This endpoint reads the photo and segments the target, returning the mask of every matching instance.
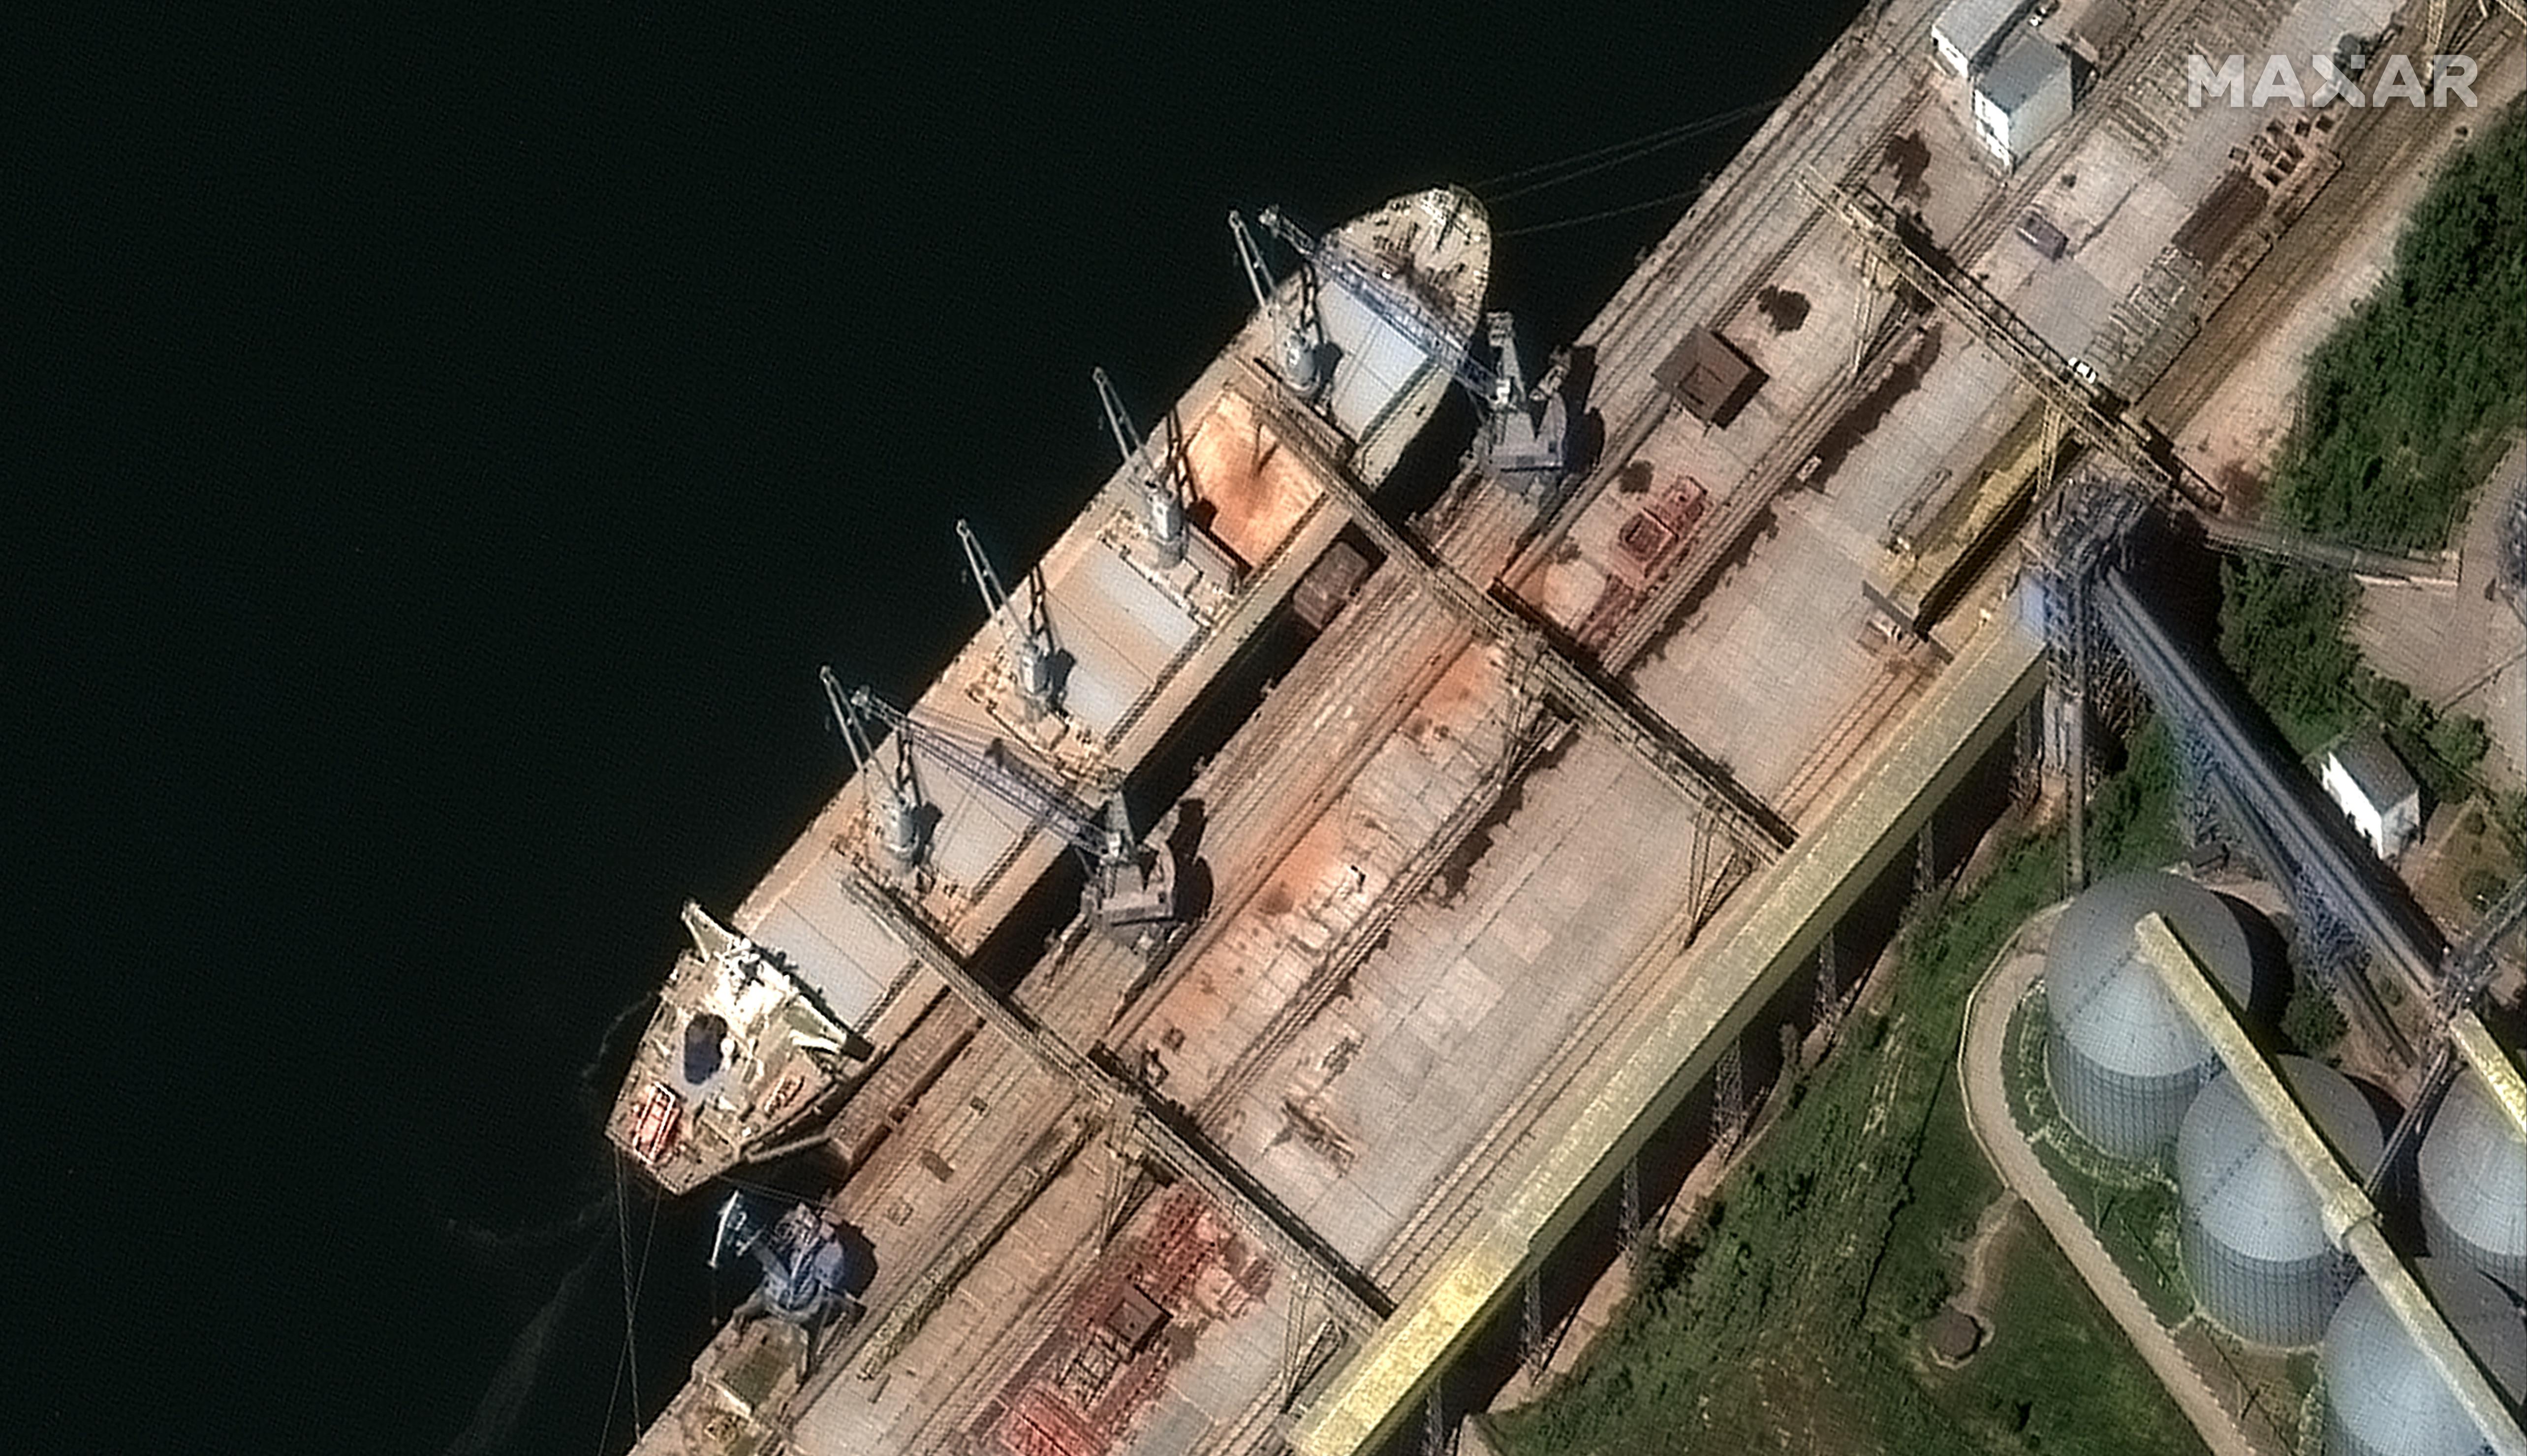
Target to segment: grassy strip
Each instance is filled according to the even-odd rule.
[[[2077,1137],[2055,1104],[2043,1070],[2044,1014],[2040,995],[2014,1012],[2005,1036],[2004,1074],[2012,1119],[2031,1134],[2037,1156],[2162,1326],[2174,1327],[2193,1312],[2192,1295],[2182,1271],[2178,1233],[2178,1199],[2172,1175],[2166,1166],[2122,1164],[2097,1154]]]
[[[1966,1128],[1953,1069],[1967,994],[2027,916],[2060,897],[2060,840],[2048,835],[2009,850],[1982,885],[1921,914],[1905,933],[1898,994],[1887,1015],[1858,1021],[1812,1078],[1787,1090],[1791,1109],[1724,1186],[1702,1224],[1667,1250],[1577,1372],[1532,1404],[1495,1418],[1495,1436],[1516,1456],[1763,1450],[2129,1452],[2199,1450],[2195,1435],[2048,1241],[2015,1228],[1995,1248],[1992,1344],[1960,1370],[1931,1364],[1916,1331],[1954,1290],[1957,1253],[2001,1188]],[[2130,786],[2135,826],[2165,819],[2165,787]]]
[[[2154,715],[2143,718],[2127,740],[2122,766],[2101,783],[2089,802],[2088,816],[2089,852],[2093,874],[2100,876],[2126,868],[2168,864],[2183,857],[2185,849],[2178,834],[2174,810],[2177,769],[2173,739]]]
[[[2325,538],[2393,550],[2447,546],[2472,494],[2527,413],[2527,107],[2514,103],[2453,159],[2415,208],[2385,285],[2314,351],[2308,364],[2302,416],[2283,447],[2270,509],[2277,522]],[[2393,745],[2443,803],[2468,795],[2486,741],[2480,721],[2438,714],[2366,670],[2345,632],[2359,590],[2343,578],[2261,559],[2224,563],[2221,650],[2257,700],[2303,752],[2361,720],[2377,718]]]

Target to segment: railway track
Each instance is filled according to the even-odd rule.
[[[1368,1265],[1382,1288],[1411,1289],[1488,1206],[1480,1194],[1493,1178],[1515,1164],[1517,1152],[1543,1135],[1543,1120],[1590,1065],[1597,1049],[1627,1043],[1634,1023],[1657,1010],[1648,993],[1661,970],[1674,965],[1698,933],[1699,922],[1689,902],[1656,931],[1615,984],[1566,1034],[1516,1096],[1456,1164],[1445,1181]]]
[[[1502,794],[1549,740],[1547,735],[1514,730],[1508,752],[1472,794],[1460,803],[1439,830],[1382,889],[1376,901],[1325,953],[1297,994],[1275,1013],[1264,1033],[1249,1044],[1194,1109],[1195,1120],[1208,1129],[1215,1126],[1331,1002],[1382,940],[1404,909],[1421,894],[1450,857],[1498,803]]]
[[[1595,400],[1610,422],[1598,465],[1560,509],[1559,523],[1537,543],[1548,548],[1670,415],[1674,397],[1650,377],[1655,362],[1694,322],[1733,318],[1814,230],[1822,210],[1809,204],[1795,180],[1808,171],[1866,172],[1929,92],[1929,81],[1917,74],[1887,121],[1867,130],[1866,138],[1835,166],[1834,158],[1853,145],[1846,139],[1893,79],[1907,72],[1906,48],[1927,57],[1928,14],[1890,50],[1865,45],[1845,50],[1843,62],[1862,68],[1856,79],[1830,72],[1780,113],[1781,131],[1796,128],[1797,139],[1767,144],[1761,134],[1715,182],[1710,194],[1730,199],[1696,216],[1692,211],[1659,247],[1667,261],[1629,282],[1580,340],[1597,348],[1597,378],[1632,382],[1630,389]],[[1777,221],[1777,204],[1793,199],[1805,207],[1788,239],[1763,248],[1762,234]],[[1820,93],[1833,96],[1822,115],[1810,115]],[[1728,279],[1716,312],[1704,302]]]
[[[1927,677],[1921,666],[1907,658],[1885,664],[1872,683],[1853,702],[1796,770],[1779,797],[1782,811],[1794,824],[1828,793],[1857,752],[1924,688]]]
[[[2276,240],[2272,250],[2204,322],[2200,332],[2141,397],[2140,408],[2178,432],[2191,427],[2254,344],[2303,302],[2308,287],[2331,273],[2345,247],[2376,226],[2375,212],[2387,195],[2425,165],[2432,149],[2442,140],[2445,113],[2393,105],[2353,110],[2337,131],[2334,145],[2344,164],[2314,204]],[[2488,72],[2519,44],[2515,26],[2479,22],[2469,12],[2456,26],[2450,48],[2477,57]]]
[[[1205,831],[1206,843],[1251,843],[1234,866],[1213,860],[1223,883],[1221,897],[1164,973],[1106,1034],[1109,1046],[1136,1046],[1167,992],[1218,946],[1223,935],[1250,912],[1272,874],[1336,803],[1390,735],[1410,703],[1424,694],[1472,636],[1443,605],[1399,577],[1393,597],[1372,619],[1365,621],[1341,657],[1303,685],[1295,680],[1273,696],[1298,703],[1346,706],[1339,738],[1332,741],[1331,720],[1316,724],[1307,752],[1298,752],[1297,735],[1309,725],[1305,708],[1285,715],[1255,743],[1237,746],[1238,760],[1264,770],[1218,775],[1225,787]]]

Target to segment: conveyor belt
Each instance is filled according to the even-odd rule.
[[[2127,579],[2110,570],[2097,585],[2094,598],[2102,624],[2158,704],[2207,739],[2227,780],[2246,810],[2267,826],[2296,869],[2312,879],[2375,951],[2399,970],[2413,989],[2426,995],[2438,980],[2442,948],[2395,905],[2374,862],[2355,864],[2346,831],[2317,819],[2303,793],[2271,763],[2233,706],[2178,646]]]

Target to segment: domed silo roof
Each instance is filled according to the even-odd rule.
[[[2135,928],[2149,912],[2163,914],[2182,942],[2242,1006],[2251,1004],[2256,969],[2244,929],[2227,905],[2212,891],[2170,874],[2145,870],[2101,881],[2065,909],[2053,932],[2046,962],[2048,1081],[2066,1118],[2087,1140],[2120,1158],[2149,1158],[2175,1134],[2195,1092],[2218,1066],[2210,1048],[2138,953]]]
[[[2527,1297],[2527,1144],[2471,1069],[2453,1083],[2427,1130],[2418,1157],[2422,1209],[2432,1253],[2460,1258]]]
[[[2329,1456],[2473,1456],[2486,1442],[2439,1373],[2370,1282],[2363,1277],[2345,1298],[2328,1327],[2322,1358],[2327,1413],[2325,1449]],[[2416,1260],[2414,1272],[2452,1329],[2514,1408],[2527,1396],[2527,1326],[2497,1285],[2473,1269],[2450,1259]]]
[[[2277,1347],[2315,1343],[2349,1275],[2349,1263],[2327,1237],[2315,1185],[2269,1130],[2235,1079],[2224,1075],[2205,1086],[2184,1119],[2177,1152],[2183,1252],[2189,1278],[2204,1314],[2243,1338]],[[2384,1149],[2377,1115],[2356,1087],[2338,1071],[2300,1057],[2280,1058],[2277,1071],[2322,1133],[2356,1168],[2374,1169]]]

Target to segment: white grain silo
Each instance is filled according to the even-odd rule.
[[[2272,1346],[2300,1346],[2317,1342],[2352,1273],[2348,1259],[2329,1239],[2314,1185],[2232,1078],[2222,1075],[2205,1086],[2184,1119],[2177,1154],[2182,1244],[2186,1274],[2204,1315],[2244,1339]],[[2283,1057],[2275,1067],[2302,1111],[2361,1177],[2375,1169],[2384,1151],[2379,1115],[2356,1086],[2337,1070],[2304,1058]]]
[[[2421,1206],[2431,1253],[2460,1259],[2527,1297],[2527,1141],[2499,1107],[2476,1071],[2468,1069],[2453,1083],[2426,1132],[2418,1157]]]
[[[2326,1410],[2324,1449],[2328,1456],[2476,1456],[2488,1443],[2441,1375],[2372,1284],[2364,1277],[2346,1295],[2327,1328],[2322,1356]],[[2514,1409],[2527,1394],[2527,1326],[2499,1286],[2479,1273],[2451,1259],[2424,1259],[2415,1262],[2415,1274],[2448,1324]]]
[[[2256,970],[2245,932],[2229,906],[2210,890],[2167,873],[2146,871],[2116,876],[2092,887],[2064,910],[2052,934],[2044,974],[2049,1027],[2046,1052],[2047,1079],[2067,1120],[2089,1141],[2118,1158],[2152,1157],[2175,1135],[2197,1089],[2217,1070],[2217,1058],[2138,953],[2134,927],[2148,913],[2158,912],[2239,1005],[2251,1005]]]

